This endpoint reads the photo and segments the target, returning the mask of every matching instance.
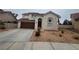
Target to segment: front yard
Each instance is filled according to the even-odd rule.
[[[34,42],[53,42],[66,43],[74,43],[78,44],[79,42],[79,34],[66,29],[62,30],[64,31],[45,31],[40,33],[42,34],[38,37],[35,36],[35,32],[33,32],[33,34],[31,38],[31,41]],[[62,34],[62,32],[63,32],[63,33]]]

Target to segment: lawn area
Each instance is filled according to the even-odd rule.
[[[33,32],[31,39],[31,41],[36,42],[54,42],[67,43],[74,43],[79,44],[79,34],[66,29],[63,30],[64,33],[61,32],[63,31],[44,31],[40,33],[42,34],[38,37],[35,36],[35,32]]]

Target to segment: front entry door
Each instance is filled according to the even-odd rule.
[[[41,28],[42,26],[42,19],[40,17],[38,20],[38,28]]]

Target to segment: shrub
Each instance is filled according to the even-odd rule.
[[[39,27],[35,34],[35,36],[40,36],[40,29]]]
[[[59,33],[59,37],[62,37],[61,33],[60,35]]]
[[[74,39],[79,40],[79,36],[74,36]]]
[[[40,36],[40,32],[38,30],[35,34],[35,36]]]
[[[61,33],[64,34],[64,30],[61,30]]]

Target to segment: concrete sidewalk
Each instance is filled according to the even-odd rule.
[[[79,44],[72,44],[64,43],[60,43],[48,42],[27,42],[24,49],[27,50],[27,49],[32,50],[78,50],[79,48]]]
[[[9,45],[8,50],[78,50],[79,48],[79,44],[71,44],[65,43],[61,43],[47,42],[14,42],[10,47]]]

